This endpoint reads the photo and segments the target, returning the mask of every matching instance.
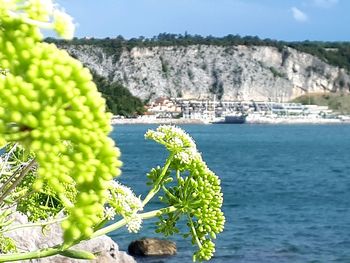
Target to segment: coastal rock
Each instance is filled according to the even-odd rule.
[[[348,92],[350,85],[350,77],[345,70],[328,64],[314,56],[296,50],[286,46],[280,49],[269,46],[248,46],[242,45],[230,46],[201,45],[157,47],[147,48],[135,47],[130,50],[124,49],[116,60],[117,54],[108,53],[102,48],[92,45],[60,45],[89,68],[112,81],[119,81],[135,95],[143,99],[150,99],[163,96],[180,97],[187,99],[213,99],[215,93],[217,99],[231,100],[286,101],[309,92],[322,92],[341,91]]]
[[[166,256],[175,255],[177,251],[175,242],[153,238],[145,238],[131,242],[128,248],[128,250],[129,254],[137,256]]]
[[[46,248],[56,245],[62,242],[62,231],[59,223],[55,223],[44,229],[40,227],[30,228],[22,228],[6,233],[7,236],[15,240],[18,251],[31,251],[39,249]],[[84,241],[71,248],[73,249],[84,250],[97,254],[96,260],[88,261],[83,262],[114,263],[137,263],[134,259],[125,252],[119,250],[118,246],[112,239],[107,236],[101,236],[90,240]],[[61,256],[54,256],[52,257],[22,261],[20,262],[54,263],[77,263],[82,262],[82,260],[74,259]],[[12,216],[14,220],[13,225],[29,223],[27,217],[21,213],[15,212]]]

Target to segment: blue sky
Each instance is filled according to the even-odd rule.
[[[151,37],[163,32],[184,34],[186,31],[190,34],[221,36],[229,34],[249,35],[280,40],[294,41],[309,40],[332,41],[350,41],[350,0],[99,0],[56,0],[73,17],[77,25],[76,36],[81,37],[87,36],[99,38],[112,37],[121,35],[127,38],[142,36]]]

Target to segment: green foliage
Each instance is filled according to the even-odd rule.
[[[58,195],[52,187],[50,187],[46,182],[41,189],[37,190],[33,189],[33,185],[37,177],[37,169],[35,165],[26,172],[25,176],[21,176],[24,171],[35,157],[33,153],[27,152],[21,145],[15,144],[7,144],[7,151],[1,156],[2,160],[7,159],[6,166],[7,166],[1,175],[0,182],[1,187],[0,194],[1,201],[5,197],[2,208],[15,206],[17,211],[21,212],[27,216],[30,221],[36,221],[46,219],[54,216],[61,211],[64,207]],[[75,185],[73,184],[64,184],[64,195],[73,203],[76,194]],[[10,190],[11,195],[8,194]]]
[[[220,79],[219,72],[217,69],[213,69],[212,72],[213,78],[213,82],[209,90],[212,94],[216,95],[220,101],[224,93],[224,87],[223,83]]]
[[[161,56],[160,57],[162,71],[164,75],[165,76],[167,77],[169,73],[169,62],[166,60]]]
[[[295,102],[301,103],[305,105],[309,104],[313,104],[323,106],[327,106],[334,111],[338,112],[342,114],[350,114],[350,95],[342,93],[329,93],[325,94],[317,93],[309,93],[311,94],[306,94],[298,97],[292,101]]]
[[[194,77],[194,73],[193,73],[192,69],[189,68],[187,71],[188,76],[191,81],[193,81]]]
[[[99,223],[103,215],[104,207],[109,180],[120,173],[118,167],[122,164],[118,160],[119,152],[115,146],[114,141],[107,137],[111,130],[110,115],[105,113],[105,103],[92,80],[92,76],[88,70],[83,68],[82,64],[68,55],[66,51],[59,50],[55,45],[41,42],[42,36],[38,27],[44,23],[46,27],[52,27],[61,35],[66,36],[71,35],[72,23],[67,15],[57,10],[53,9],[49,2],[35,1],[26,1],[20,4],[14,0],[0,0],[0,46],[5,48],[0,49],[0,68],[8,69],[8,74],[0,79],[0,134],[7,142],[19,142],[26,150],[35,152],[35,160],[38,165],[37,177],[32,185],[33,189],[39,192],[47,184],[59,198],[69,216],[62,224],[64,235],[65,244],[70,245],[83,238],[87,238],[92,234],[94,226]],[[74,184],[76,188],[76,195],[73,204],[66,195],[65,184]],[[21,172],[20,176],[26,174]],[[5,196],[10,192],[6,191]]]
[[[5,253],[16,252],[17,250],[16,246],[14,242],[11,238],[7,237],[6,237],[2,234],[0,234],[0,253]]]
[[[303,42],[296,42],[286,43],[287,45],[300,51],[305,52],[311,54],[332,65],[344,68],[348,71],[350,71],[350,42],[329,42],[307,41]]]
[[[0,212],[0,253],[7,253],[16,252],[17,250],[17,248],[14,241],[10,238],[5,236],[4,235],[1,231],[13,222],[13,219],[10,219],[9,217],[12,213],[12,212],[8,210],[4,210],[1,214]]]
[[[270,68],[269,66],[269,68],[271,72],[275,78],[279,77],[280,78],[284,78],[286,77],[285,73],[279,71],[275,68],[271,66]]]
[[[97,86],[98,90],[102,93],[102,95],[106,100],[106,104],[108,112],[109,111],[115,115],[122,115],[128,117],[139,115],[143,114],[145,112],[144,103],[138,98],[132,95],[130,91],[125,87],[121,83],[117,82],[110,83],[110,81],[94,72],[93,75],[93,80]]]
[[[143,201],[128,188],[114,181],[113,177],[119,175],[121,163],[118,159],[120,152],[108,135],[111,130],[110,119],[111,115],[105,112],[106,104],[93,81],[90,73],[81,63],[69,56],[67,52],[58,49],[55,45],[41,42],[40,27],[51,28],[64,37],[71,37],[73,28],[70,17],[55,8],[49,0],[35,1],[0,0],[0,58],[0,69],[5,69],[9,72],[0,78],[0,146],[8,145],[7,149],[1,151],[0,162],[0,251],[6,254],[0,254],[0,262],[28,260],[60,254],[69,257],[81,259],[95,259],[94,255],[86,251],[71,250],[70,247],[85,239],[89,239],[108,233],[126,225],[131,232],[138,232],[143,219],[160,216],[159,231],[165,234],[177,233],[176,223],[182,215],[187,218],[189,230],[186,236],[191,236],[193,243],[198,245],[198,250],[194,256],[194,260],[207,260],[211,258],[215,249],[212,240],[223,230],[225,218],[221,209],[223,200],[219,179],[206,165],[198,152],[192,139],[180,129],[172,126],[161,126],[155,131],[147,132],[146,137],[163,144],[171,153],[163,167],[152,170],[148,177],[152,184],[152,189]],[[4,234],[19,228],[39,226],[43,227],[61,221],[63,232],[63,243],[48,248],[12,253],[16,248],[13,241]],[[107,101],[112,101],[111,108],[118,103],[117,99],[131,97],[125,88],[107,84],[106,80],[99,78],[97,82],[101,82],[100,89],[104,90]],[[11,216],[15,207],[34,221],[43,219],[46,221],[12,226]],[[158,210],[141,213],[144,206],[160,191],[164,194],[160,196],[166,207]],[[122,218],[118,221],[104,228],[104,224],[116,215]],[[65,217],[58,219],[51,219],[62,209]],[[133,109],[141,107],[137,101]],[[130,40],[130,46],[134,45],[135,41]]]
[[[225,219],[221,208],[223,200],[219,179],[207,166],[201,157],[192,138],[185,133],[180,129],[173,126],[159,126],[156,131],[150,130],[146,133],[145,137],[153,140],[165,146],[170,153],[162,172],[160,168],[152,170],[148,177],[155,186],[159,185],[159,189],[163,191],[160,196],[160,200],[169,206],[175,207],[178,210],[160,215],[159,219],[157,232],[167,235],[171,235],[180,232],[176,225],[180,218],[183,217],[187,220],[188,231],[183,237],[192,236],[192,243],[198,246],[198,250],[194,255],[193,260],[208,260],[212,257],[215,250],[215,246],[212,240],[215,239],[217,234],[223,231]]]
[[[130,91],[119,82],[114,82],[110,83],[105,77],[100,76],[96,73],[93,73],[94,79],[93,79],[96,84],[97,88],[102,94],[106,101],[107,110],[111,112],[115,115],[122,115],[128,117],[130,117],[143,114],[145,111],[144,104],[141,99],[132,95]]]
[[[128,47],[125,44],[125,39],[121,36],[119,36],[115,38],[107,38],[100,40],[102,39],[90,38],[86,39],[84,38],[80,39],[76,38],[76,37],[71,40],[61,40],[53,38],[46,38],[44,42],[57,44],[57,46],[61,48],[65,46],[65,45],[84,46],[97,46],[101,48],[107,55],[112,57],[114,63],[118,62],[122,53],[123,50]]]

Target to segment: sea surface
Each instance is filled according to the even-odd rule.
[[[216,241],[217,247],[215,256],[210,262],[220,263],[227,262],[272,262],[276,263],[291,262],[350,262],[350,125],[245,125],[185,125],[181,127],[191,134],[209,167],[221,178],[224,196],[223,209],[227,220],[224,232],[218,235]],[[156,125],[117,125],[111,135],[121,149],[123,165],[120,181],[133,188],[136,194],[144,196],[147,192],[146,173],[153,167],[164,163],[167,154],[160,144],[144,140],[144,133],[150,128],[156,128]],[[165,262],[191,262],[193,249],[190,240],[185,240],[180,236],[169,238],[177,243],[178,253],[175,257],[138,259],[138,262],[156,263]],[[144,221],[140,234],[130,234],[124,229],[114,232],[110,235],[119,245],[121,250],[127,250],[128,245],[132,240],[142,237],[159,237],[154,232],[154,220]],[[160,206],[156,199],[146,210],[150,210]]]

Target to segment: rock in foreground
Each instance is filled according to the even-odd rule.
[[[21,262],[52,263],[79,263],[83,262],[114,263],[137,263],[134,259],[125,252],[119,250],[118,245],[110,238],[106,236],[101,236],[94,239],[81,242],[81,243],[71,248],[73,249],[89,251],[96,255],[96,260],[91,261],[74,259],[61,256],[55,256],[44,258],[22,261]],[[42,227],[28,228],[22,228],[6,233],[6,236],[10,237],[15,240],[18,251],[32,251],[53,246],[62,243],[62,232],[59,222],[42,231]],[[12,215],[14,220],[13,225],[24,224],[28,223],[27,217],[17,212]]]
[[[153,238],[145,238],[131,242],[128,248],[128,251],[130,255],[141,256],[164,256],[175,255],[177,251],[175,242]]]

